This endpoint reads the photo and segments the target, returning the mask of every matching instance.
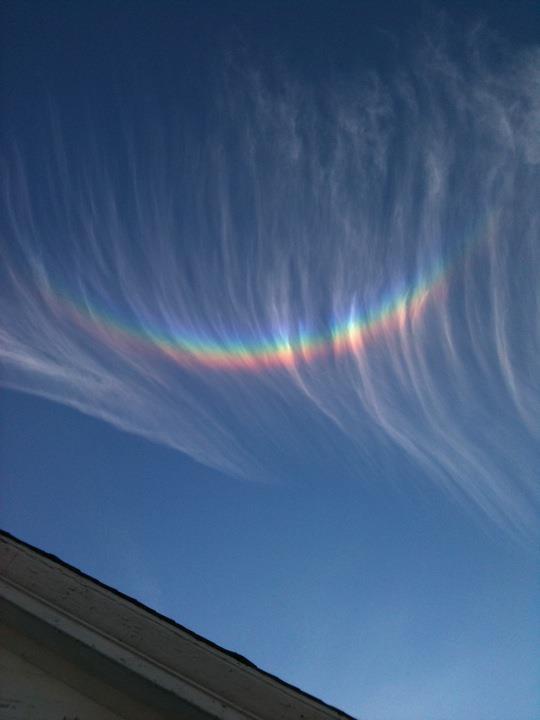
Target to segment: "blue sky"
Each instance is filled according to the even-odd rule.
[[[266,2],[5,3],[3,74],[6,220],[2,224],[8,272],[0,275],[7,311],[3,320],[0,525],[322,699],[366,720],[534,720],[540,712],[538,581],[538,331],[533,320],[538,299],[538,117],[533,94],[540,32],[532,3],[454,3],[450,8],[406,2]],[[271,337],[292,342],[306,328],[315,335],[357,308],[372,315],[389,298],[427,282],[442,265],[446,282],[430,289],[425,306],[407,305],[402,325],[383,325],[362,350],[254,373],[172,361],[149,341],[159,335],[251,348]],[[128,326],[147,343],[136,344],[117,332],[114,323]]]

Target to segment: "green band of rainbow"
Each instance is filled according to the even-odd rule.
[[[361,350],[369,339],[380,332],[402,325],[408,317],[419,312],[429,298],[445,279],[449,268],[441,263],[428,278],[418,281],[413,289],[399,293],[382,303],[370,312],[353,314],[343,321],[335,323],[327,333],[274,337],[258,341],[247,341],[215,342],[173,334],[168,334],[146,327],[138,328],[119,321],[87,305],[83,307],[63,296],[62,306],[79,325],[92,334],[97,334],[110,345],[120,348],[143,352],[158,352],[169,360],[183,366],[200,366],[226,371],[255,371],[275,367],[291,367],[331,353],[338,355]]]

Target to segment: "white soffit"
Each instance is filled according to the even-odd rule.
[[[220,720],[353,720],[350,716],[287,684],[185,629],[133,600],[66,565],[60,561],[22,543],[3,532],[0,536],[0,596],[44,622],[145,679]]]

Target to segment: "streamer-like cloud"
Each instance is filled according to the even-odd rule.
[[[226,84],[196,131],[185,116],[145,134],[140,127],[114,152],[92,144],[69,151],[53,132],[50,148],[30,157],[21,149],[7,152],[4,188],[1,350],[4,385],[63,402],[127,430],[171,446],[235,476],[258,478],[286,474],[302,465],[302,455],[324,457],[324,444],[355,448],[351,470],[362,477],[364,464],[380,461],[367,447],[389,440],[421,465],[435,481],[497,520],[527,531],[537,521],[540,346],[540,52],[530,51],[490,63],[475,36],[456,61],[442,44],[427,43],[405,70],[386,80],[363,73],[346,83],[310,90],[288,79],[271,90],[260,75],[229,72]]]

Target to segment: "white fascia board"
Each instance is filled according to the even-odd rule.
[[[352,720],[348,715],[326,705],[227,653],[131,600],[47,556],[4,536],[0,536],[0,595],[45,622],[168,691],[219,720]]]

